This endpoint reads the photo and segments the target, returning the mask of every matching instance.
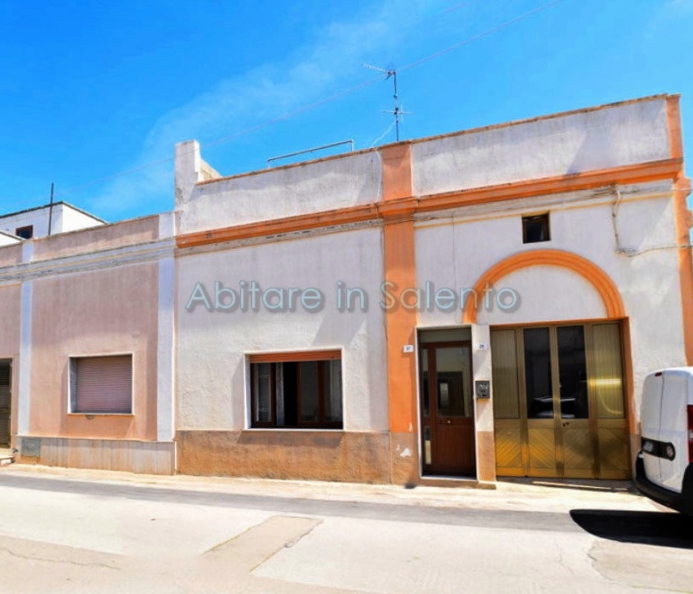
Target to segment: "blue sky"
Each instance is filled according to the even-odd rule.
[[[56,183],[56,196],[112,221],[173,209],[173,144],[193,137],[201,142],[203,157],[224,175],[264,168],[268,157],[353,138],[357,149],[394,141],[391,116],[382,112],[392,108],[392,85],[362,63],[398,69],[400,101],[407,113],[400,132],[403,140],[660,93],[681,93],[687,159],[693,145],[693,0],[563,0],[510,25],[415,66],[410,65],[548,4],[548,0],[297,0],[282,2],[271,0],[162,0],[105,2],[0,0],[0,213],[47,203],[51,181]],[[322,100],[370,82],[329,102]],[[264,125],[294,111],[294,116]]]

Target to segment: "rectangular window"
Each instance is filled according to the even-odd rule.
[[[95,414],[132,414],[132,355],[116,355],[111,356],[77,357],[70,359],[70,412],[74,413]]]
[[[28,226],[20,227],[15,230],[15,235],[23,239],[31,239],[33,236],[33,224]]]
[[[251,386],[251,428],[304,428],[343,429],[342,398],[341,356],[340,351],[322,351],[309,353],[250,355]]]
[[[523,243],[530,243],[550,241],[549,213],[539,215],[527,216],[522,218],[523,238]]]

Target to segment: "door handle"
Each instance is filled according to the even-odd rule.
[[[438,424],[442,424],[451,425],[452,422],[451,419],[439,419],[438,422]]]

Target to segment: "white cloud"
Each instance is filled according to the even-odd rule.
[[[154,124],[143,143],[142,152],[131,162],[134,168],[172,155],[175,143],[193,138],[209,142],[301,107],[348,86],[348,82],[369,79],[372,74],[362,69],[362,63],[374,56],[390,56],[401,40],[416,30],[422,19],[440,12],[449,2],[435,2],[431,0],[381,0],[365,14],[348,21],[331,23],[318,32],[310,44],[293,50],[288,57],[259,67],[228,80],[221,81],[189,102],[165,114]],[[88,208],[109,219],[116,219],[131,211],[153,212],[171,209],[172,203],[172,162],[115,178],[102,192],[89,202]],[[142,205],[144,198],[153,200],[151,204]]]
[[[687,13],[693,11],[693,0],[668,0],[666,7],[670,9],[677,12],[683,12]]]

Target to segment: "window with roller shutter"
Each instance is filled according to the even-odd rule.
[[[75,357],[70,359],[70,412],[74,413],[95,414],[132,414],[132,355],[122,355],[83,357]]]

